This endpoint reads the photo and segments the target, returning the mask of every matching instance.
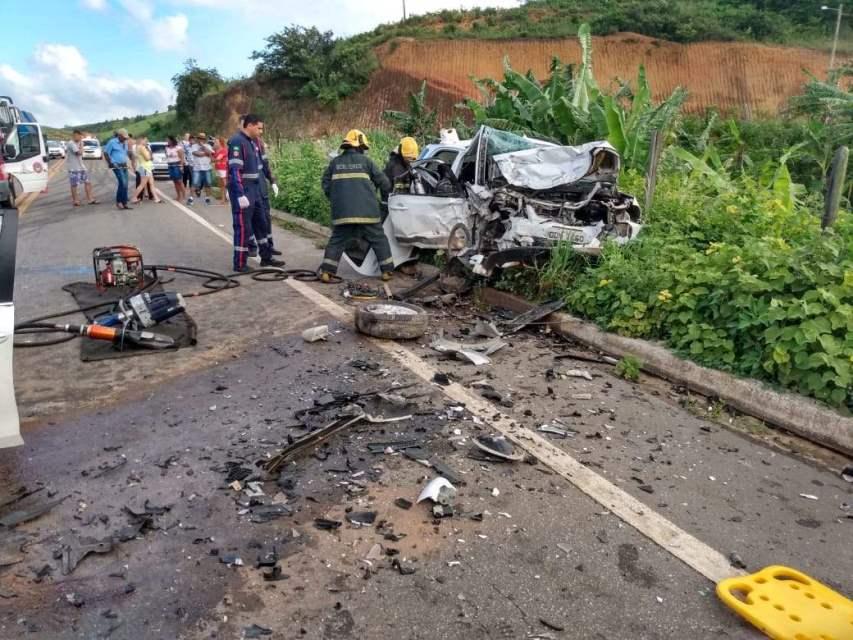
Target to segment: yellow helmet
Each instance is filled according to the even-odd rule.
[[[407,160],[412,161],[418,158],[419,152],[419,146],[415,139],[411,137],[405,137],[400,140],[399,149],[400,155]]]
[[[346,146],[356,148],[369,149],[369,143],[366,135],[361,131],[356,129],[352,129],[345,136],[341,144],[342,147]]]

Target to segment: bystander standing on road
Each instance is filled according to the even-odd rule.
[[[76,208],[81,205],[78,196],[78,185],[83,184],[87,200],[89,204],[99,204],[93,195],[91,181],[82,159],[82,142],[83,135],[80,130],[74,130],[72,136],[72,140],[66,143],[66,161],[73,204]]]
[[[153,163],[152,154],[148,146],[148,139],[144,136],[140,136],[135,147],[134,152],[136,160],[136,173],[139,178],[139,183],[135,191],[133,203],[139,203],[143,192],[147,187],[149,194],[153,195]],[[160,199],[155,196],[152,199],[157,203],[161,203]]]
[[[104,158],[108,166],[113,172],[117,180],[116,203],[117,208],[125,210],[131,209],[128,205],[128,166],[130,161],[127,148],[128,132],[124,128],[117,130],[113,138],[111,138],[103,148]]]
[[[227,198],[227,151],[224,138],[218,137],[215,141],[214,146],[213,163],[218,179],[220,191],[220,204],[225,205]]]
[[[185,159],[182,145],[177,140],[175,136],[167,136],[166,155],[169,177],[175,187],[176,199],[180,202],[184,199],[186,192],[183,183],[183,168],[185,163]]]
[[[134,192],[138,191],[140,185],[143,181],[139,166],[138,150],[141,142],[145,139],[143,135],[136,139],[133,134],[129,134],[128,147],[129,157],[134,170],[135,182]],[[151,183],[146,188],[147,197],[151,200],[156,200]],[[137,196],[136,200],[141,200],[144,195],[140,197]],[[149,153],[150,156],[150,148]]]
[[[205,132],[200,132],[197,136],[194,143],[191,147],[191,152],[193,176],[193,190],[196,196],[201,198],[202,189],[204,189],[205,197],[205,204],[210,204],[211,188],[211,162],[213,154],[213,150],[206,142],[207,138]],[[193,198],[191,194],[187,201],[191,206],[193,203]]]
[[[183,150],[184,162],[182,169],[182,182],[185,192],[189,194],[192,184],[192,172],[193,168],[192,164],[191,147],[194,142],[193,136],[189,133],[185,133],[181,142],[181,146]]]

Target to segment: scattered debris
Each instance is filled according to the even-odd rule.
[[[738,569],[746,570],[747,566],[740,556],[736,552],[732,552],[728,555],[728,559],[731,565],[732,566]]]
[[[317,529],[330,531],[338,529],[342,524],[343,522],[324,518],[316,518],[314,521],[314,525]]]
[[[563,438],[573,437],[578,433],[574,431],[553,426],[549,424],[543,424],[537,429],[541,432],[557,435]]]
[[[432,479],[423,489],[416,502],[419,503],[428,499],[435,503],[447,506],[451,505],[456,495],[457,491],[455,487],[444,477],[439,476]]]
[[[254,523],[263,523],[273,521],[286,515],[290,515],[293,511],[287,505],[279,503],[272,503],[274,504],[262,505],[251,508],[251,512],[250,521]]]
[[[258,625],[253,623],[252,625],[243,629],[243,638],[250,639],[259,638],[263,636],[269,636],[273,634],[272,630]]]
[[[514,406],[514,402],[508,397],[502,394],[489,385],[490,386],[484,386],[480,388],[480,394],[485,398],[496,402],[506,408],[511,408]]]
[[[0,527],[10,529],[15,527],[20,524],[33,520],[43,515],[64,501],[67,496],[53,500],[51,500],[25,508],[19,508],[4,515],[0,520]]]
[[[853,465],[848,465],[843,468],[841,474],[842,479],[849,483],[853,483]]]
[[[236,566],[239,567],[244,566],[244,562],[238,555],[232,554],[228,554],[224,555],[219,555],[219,562],[226,565],[230,567]]]
[[[478,319],[472,332],[474,335],[487,338],[498,338],[502,337],[502,333],[493,322],[488,322]]]
[[[328,325],[320,325],[304,330],[302,333],[302,337],[304,341],[311,343],[319,341],[325,341],[331,336],[331,332],[329,330]]]
[[[503,331],[504,335],[509,335],[517,332],[530,324],[540,321],[552,313],[557,311],[565,306],[565,300],[559,300],[543,304],[517,316],[503,325]]]
[[[409,510],[413,506],[412,502],[404,498],[396,498],[394,501],[395,506],[405,510]]]
[[[85,604],[85,600],[75,592],[72,592],[65,595],[66,601],[73,606],[77,608],[81,607]]]
[[[445,373],[440,372],[436,372],[431,381],[442,386],[448,386],[452,383],[449,375]]]
[[[376,518],[377,513],[374,511],[367,511],[365,512],[352,512],[346,515],[347,519],[350,523],[362,526],[370,525],[374,523]]]
[[[588,370],[578,369],[567,369],[564,373],[567,377],[582,378],[592,382],[593,376]]]
[[[509,344],[497,338],[483,341],[466,343],[445,339],[440,331],[438,337],[431,342],[430,347],[437,352],[444,354],[453,354],[458,359],[466,360],[477,366],[483,366],[490,364],[491,360],[487,358]]]
[[[404,565],[397,557],[392,560],[391,566],[396,569],[402,575],[410,575],[415,573],[416,569],[409,565]]]
[[[491,491],[491,495],[494,497],[499,497],[500,493],[500,491],[497,487],[493,487]]]
[[[816,501],[820,499],[816,496],[811,494],[800,493],[800,497],[807,499]]]
[[[516,453],[513,445],[503,436],[477,436],[472,439],[473,444],[490,455],[508,461],[523,461],[526,455],[522,453]]]
[[[69,544],[64,545],[61,550],[62,571],[63,575],[70,575],[84,558],[92,553],[103,554],[110,552],[113,548],[113,542],[112,538],[106,538],[99,540],[91,538],[82,538],[73,541]]]

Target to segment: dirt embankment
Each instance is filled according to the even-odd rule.
[[[199,116],[205,124],[228,130],[236,126],[237,116],[251,109],[263,112],[274,130],[285,136],[318,136],[352,127],[373,128],[381,126],[383,109],[405,109],[408,92],[418,89],[422,80],[428,81],[429,102],[439,111],[442,124],[454,116],[454,106],[466,97],[480,97],[471,77],[501,77],[504,56],[519,71],[533,70],[538,77],[546,77],[553,56],[567,63],[579,62],[581,50],[576,39],[528,40],[430,40],[396,39],[376,49],[380,64],[366,88],[334,109],[319,109],[312,100],[278,98],[276,87],[264,87],[251,80],[231,87],[226,93],[209,96],[200,103]],[[707,43],[679,44],[626,33],[593,39],[595,74],[600,85],[607,86],[619,79],[634,80],[639,65],[644,64],[656,99],[666,98],[677,86],[685,86],[691,94],[685,110],[696,113],[711,107],[745,118],[778,113],[790,97],[798,93],[807,78],[804,70],[822,77],[828,64],[827,54],[816,50],[745,43]]]

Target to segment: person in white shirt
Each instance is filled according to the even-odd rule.
[[[205,197],[205,204],[210,204],[211,198],[211,166],[213,150],[207,142],[207,135],[203,132],[199,132],[194,143],[190,148],[190,155],[192,159],[193,179],[193,189],[197,197],[201,196],[202,187],[204,189]],[[188,204],[193,204],[193,196],[188,197]]]
[[[87,200],[89,204],[99,204],[93,195],[91,182],[89,176],[82,159],[82,146],[81,142],[83,138],[82,132],[78,130],[73,130],[72,139],[65,144],[66,152],[66,166],[67,164],[73,206],[78,207],[81,205],[78,197],[78,186],[83,183]]]

